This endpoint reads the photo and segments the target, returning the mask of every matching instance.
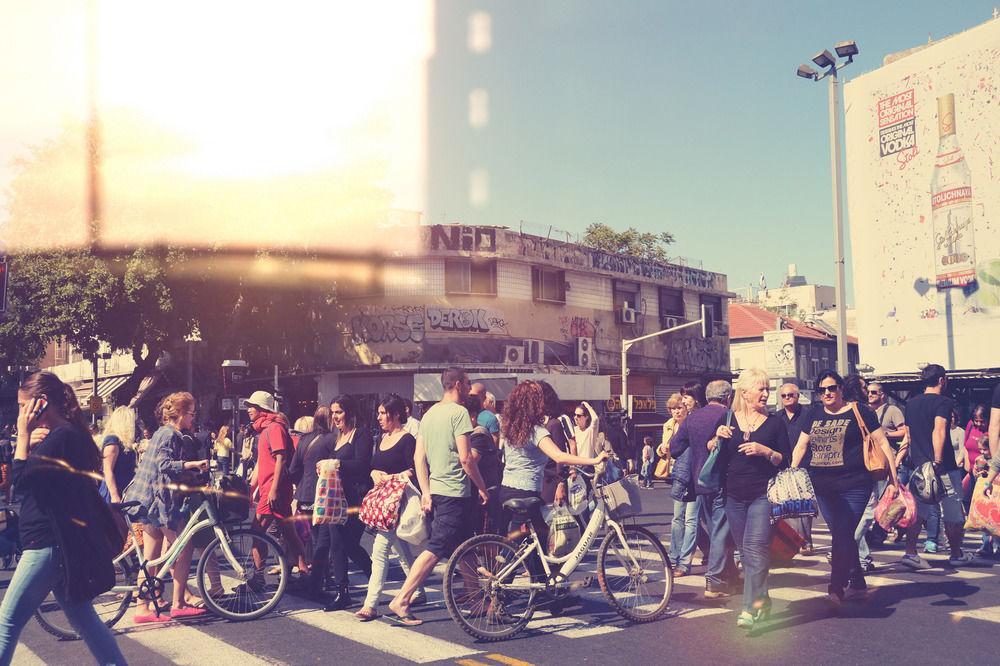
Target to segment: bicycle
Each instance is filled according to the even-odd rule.
[[[216,536],[205,547],[197,561],[196,576],[199,592],[208,610],[230,621],[245,621],[259,618],[275,608],[285,592],[290,576],[290,569],[282,549],[274,537],[246,526],[230,528],[226,525],[227,511],[218,505],[228,493],[215,484],[208,494],[196,493],[191,498],[202,500],[167,551],[155,560],[146,560],[139,540],[135,538],[128,510],[138,506],[139,502],[126,502],[112,506],[122,512],[131,537],[122,553],[115,559],[116,585],[93,600],[95,610],[108,627],[113,627],[125,614],[134,599],[152,602],[158,615],[165,611],[167,605],[163,600],[168,571],[184,547],[200,532],[211,529]],[[79,638],[51,593],[35,612],[35,617],[44,630],[63,641]],[[257,569],[251,555],[254,547],[268,555]],[[160,575],[152,576],[148,567],[156,567]],[[238,499],[245,503],[249,499],[243,496]]]
[[[571,552],[560,557],[548,556],[530,520],[526,536],[519,544],[503,536],[488,534],[475,536],[461,544],[447,563],[444,582],[444,596],[449,615],[465,632],[477,639],[489,642],[513,637],[526,626],[537,608],[536,595],[542,591],[556,601],[576,585],[568,580],[583,560],[601,529],[606,525],[609,529],[599,547],[597,559],[598,579],[602,592],[619,615],[633,622],[649,622],[661,618],[668,608],[673,586],[673,575],[666,550],[650,531],[637,525],[625,525],[620,522],[630,514],[627,507],[638,505],[639,490],[633,476],[593,489],[596,507],[579,542]],[[544,501],[538,497],[508,500],[503,506],[523,517]],[[544,582],[533,577],[527,563],[530,556],[539,558],[546,578]],[[553,565],[561,567],[553,574]]]

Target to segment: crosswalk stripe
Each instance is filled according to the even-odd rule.
[[[787,601],[798,601],[808,599],[825,597],[826,593],[796,588],[781,587],[769,589],[770,596],[776,599]],[[704,588],[705,584],[705,576],[687,576],[675,579],[675,583],[683,586]]]
[[[433,637],[423,633],[402,627],[393,627],[391,636],[386,634],[386,625],[381,622],[360,623],[349,611],[324,612],[295,599],[286,597],[283,606],[286,610],[290,608],[293,612],[285,614],[288,618],[409,661],[421,663],[452,659],[482,654],[482,651]]]
[[[969,618],[983,620],[998,623],[1000,623],[1000,606],[989,607],[969,610],[952,612],[950,615],[958,619]]]
[[[210,663],[238,663],[242,666],[266,666],[277,662],[264,661],[223,641],[195,628],[172,622],[168,625],[127,630],[121,635],[169,659],[176,664],[183,666]]]
[[[695,619],[709,616],[734,612],[733,610],[725,608],[700,608],[696,609],[688,609],[677,611],[672,617],[680,619]]]
[[[19,666],[45,666],[45,662],[40,658],[21,641],[15,649],[13,663]]]
[[[527,627],[534,629],[571,639],[591,637],[622,631],[621,627],[606,625],[593,624],[577,618],[565,616],[550,616],[537,619],[533,618]]]

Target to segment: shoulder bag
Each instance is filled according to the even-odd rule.
[[[718,491],[721,487],[721,469],[719,463],[719,457],[722,446],[721,440],[717,440],[717,444],[714,449],[710,452],[706,461],[702,468],[698,478],[698,486],[705,490],[712,491]],[[732,410],[727,410],[725,425],[730,426],[733,414]]]
[[[406,485],[406,480],[399,474],[385,477],[370,490],[363,498],[359,512],[359,518],[365,525],[381,531],[391,531],[395,529],[398,523],[401,503]]]
[[[889,465],[884,453],[866,426],[856,402],[852,402],[851,406],[861,432],[863,440],[862,446],[863,448],[864,462],[867,469],[876,480],[881,480],[887,478],[889,471]]]

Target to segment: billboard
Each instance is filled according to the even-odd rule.
[[[919,363],[939,363],[950,369],[975,369],[1000,365],[994,341],[1000,329],[1000,67],[1000,21],[994,21],[913,51],[845,85],[847,187],[861,361],[873,366],[878,374],[915,371]]]
[[[765,332],[763,338],[765,361],[765,370],[772,379],[797,377],[794,331],[789,329]]]

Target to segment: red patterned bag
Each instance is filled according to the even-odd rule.
[[[362,501],[359,513],[359,518],[364,524],[382,531],[393,531],[398,524],[401,500],[406,486],[406,479],[401,475],[391,475],[384,478],[371,490],[366,494]]]

